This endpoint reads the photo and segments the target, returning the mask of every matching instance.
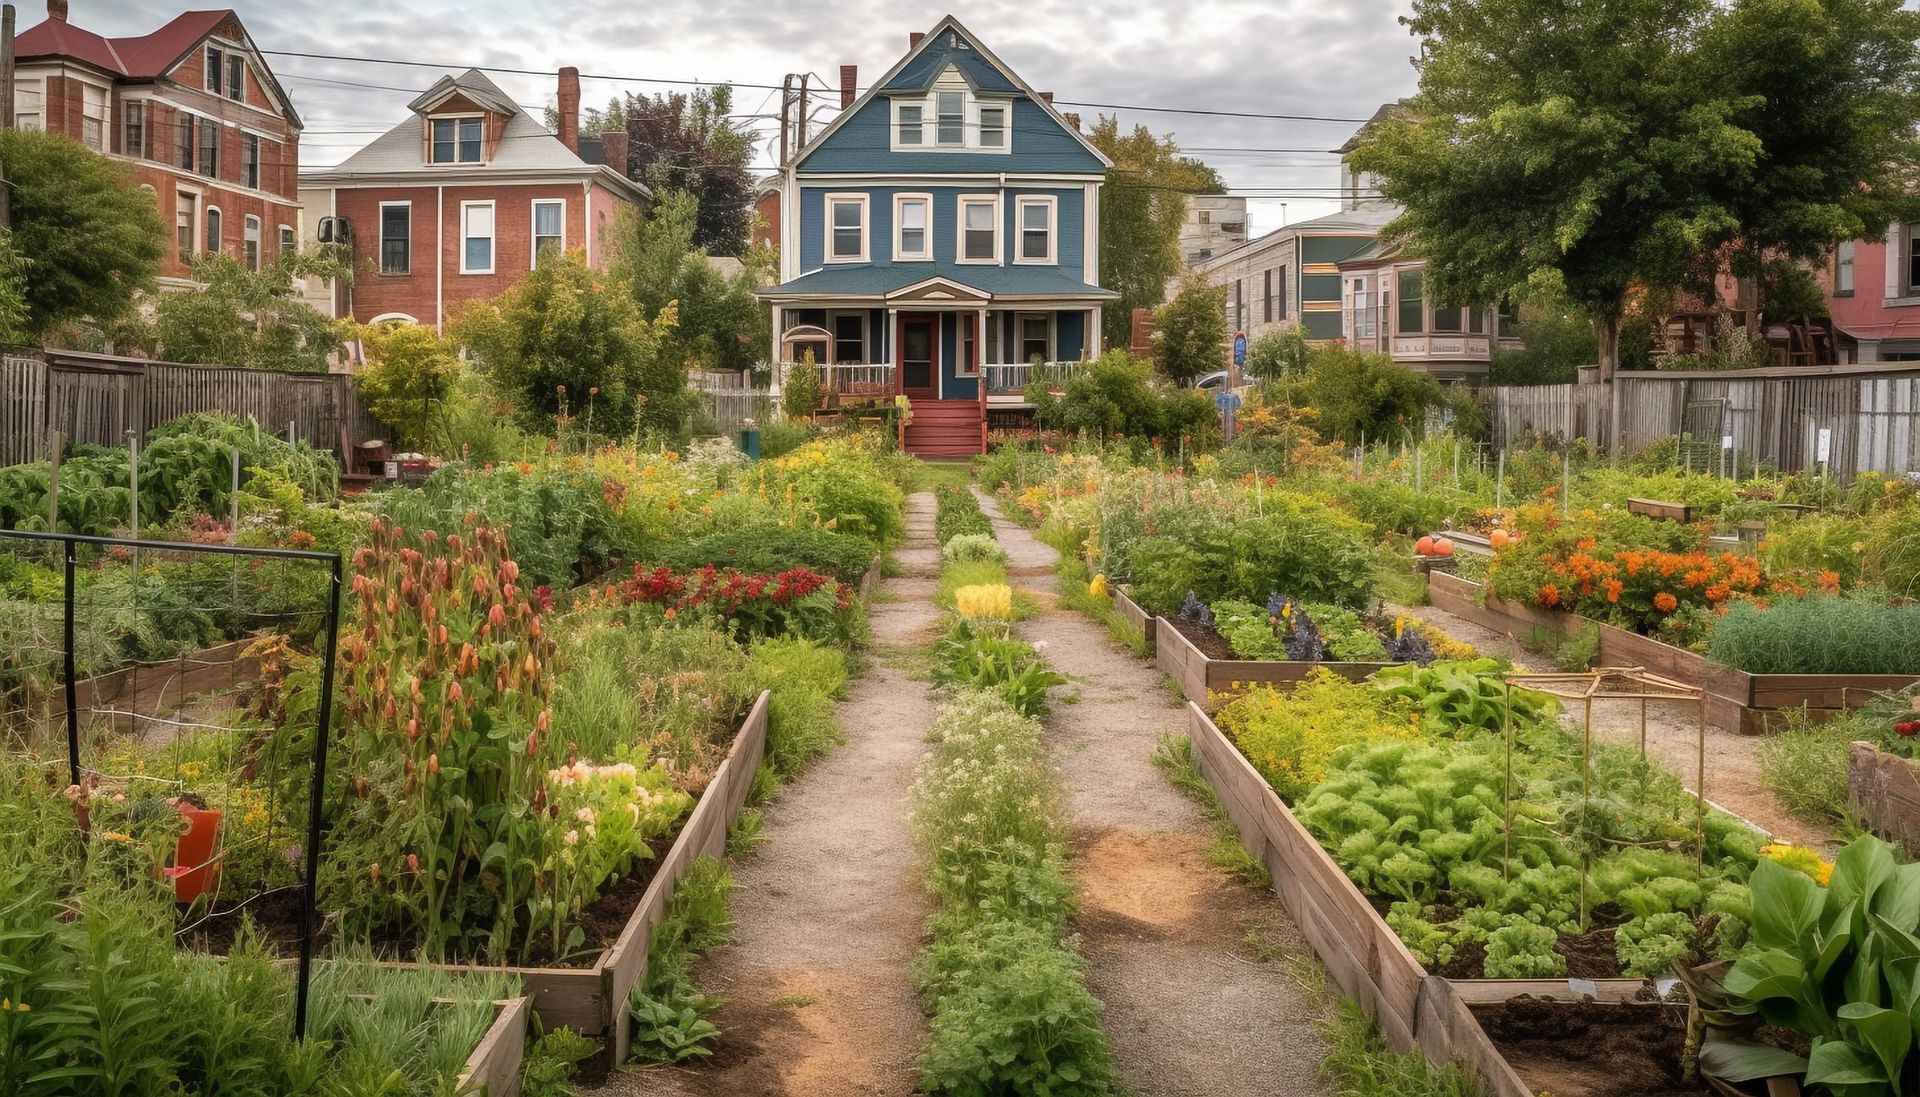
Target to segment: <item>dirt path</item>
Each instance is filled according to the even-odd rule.
[[[1709,800],[1786,841],[1834,850],[1838,845],[1832,830],[1795,819],[1760,781],[1756,750],[1763,739],[1706,727],[1706,795]],[[1693,790],[1698,772],[1698,715],[1694,706],[1648,704],[1646,719],[1646,748],[1649,753]],[[1550,670],[1554,667],[1510,638],[1431,606],[1396,610],[1420,616],[1487,654],[1505,657],[1521,668]],[[1638,746],[1640,733],[1640,704],[1633,701],[1596,702],[1593,727],[1596,740]]]
[[[1110,644],[1104,629],[1076,614],[1050,609],[1018,627],[1024,638],[1046,644],[1044,655],[1054,669],[1073,678],[1079,699],[1066,703],[1073,686],[1060,691],[1047,727],[1056,762],[1070,787],[1080,908],[1074,923],[1089,961],[1091,990],[1105,1005],[1104,1023],[1122,1073],[1142,1097],[1319,1094],[1313,1070],[1325,1051],[1311,1025],[1318,1011],[1271,948],[1292,957],[1308,955],[1278,898],[1232,881],[1206,859],[1211,824],[1150,761],[1158,736],[1184,727],[1184,715],[1149,666]],[[992,501],[982,498],[1016,569],[1050,567],[1057,556],[1028,531],[1004,520]],[[1016,580],[1042,592],[1054,588],[1051,574]],[[1268,948],[1248,949],[1250,931]]]
[[[838,711],[849,741],[786,788],[766,809],[763,846],[735,864],[734,939],[701,961],[694,975],[701,989],[727,999],[714,1021],[723,1032],[710,1061],[690,1069],[658,1068],[617,1075],[601,1092],[609,1095],[842,1097],[911,1094],[918,1085],[913,1060],[927,1038],[921,1005],[908,973],[927,913],[907,818],[906,795],[934,713],[926,684],[909,679],[896,663],[899,651],[931,642],[925,632],[939,617],[931,599],[938,555],[933,536],[934,497],[923,492],[908,499],[908,541],[893,557],[906,574],[883,580],[870,610],[875,658]]]

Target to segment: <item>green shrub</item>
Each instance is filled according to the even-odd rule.
[[[665,917],[652,936],[645,979],[634,989],[628,1004],[633,1023],[632,1057],[645,1062],[676,1063],[712,1054],[708,1045],[720,1032],[706,1017],[719,1008],[719,1000],[699,992],[690,976],[691,961],[702,952],[727,942],[734,928],[729,906],[734,882],[726,863],[705,855],[691,862],[671,897]]]
[[[698,536],[670,539],[647,553],[646,563],[664,565],[682,573],[709,564],[755,574],[773,574],[796,566],[831,575],[844,582],[857,583],[869,568],[879,548],[871,539],[812,526],[780,523],[768,517],[743,524],[730,524]]]
[[[1136,360],[1125,351],[1115,350],[1073,372],[1058,396],[1041,383],[1030,384],[1025,397],[1034,404],[1036,425],[1044,429],[1086,435],[1103,440],[1119,436],[1142,439],[1156,438],[1164,440],[1170,450],[1181,437],[1192,437],[1196,442],[1217,436],[1217,412],[1206,393],[1173,387],[1157,381],[1150,366]]]
[[[1768,732],[1756,749],[1761,784],[1775,795],[1792,815],[1816,824],[1831,825],[1845,821],[1849,799],[1850,742],[1865,741],[1910,754],[1909,742],[1892,732],[1893,725],[1902,718],[1903,697],[1885,698],[1832,721],[1814,721],[1798,713],[1789,713],[1783,726]]]
[[[956,535],[944,543],[942,550],[942,559],[946,562],[996,562],[1004,566],[1008,560],[1006,551],[991,533],[965,533]]]
[[[1754,674],[1920,674],[1920,603],[1892,604],[1865,596],[1841,597],[1815,595],[1777,600],[1764,608],[1752,602],[1739,602],[1713,626],[1707,652],[1714,661]]]
[[[993,530],[991,521],[983,511],[969,485],[948,483],[936,488],[937,507],[935,529],[937,539],[943,545],[955,537],[970,534],[992,536]]]
[[[994,692],[1024,716],[1037,716],[1046,712],[1048,690],[1068,680],[1049,669],[1031,644],[1012,636],[1004,626],[992,623],[975,624],[960,619],[935,649],[933,665],[933,683]]]

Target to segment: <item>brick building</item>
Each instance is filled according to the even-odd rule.
[[[409,105],[411,116],[335,167],[301,174],[300,189],[312,236],[350,239],[356,272],[352,286],[325,287],[321,304],[364,323],[394,319],[443,327],[458,305],[495,296],[516,284],[545,248],[582,249],[590,267],[607,265],[607,235],[620,208],[643,204],[649,192],[612,165],[625,164],[624,133],[583,139],[578,131],[580,90],[577,70],[565,69],[559,78],[560,134],[552,134],[479,70],[443,77]]]
[[[192,257],[212,251],[226,252],[257,269],[297,242],[300,217],[297,180],[302,121],[232,10],[186,12],[148,35],[109,39],[68,22],[68,0],[48,0],[48,19],[16,36],[15,126],[60,133],[131,167],[138,184],[152,192],[175,240],[159,271],[164,281],[184,283]]]

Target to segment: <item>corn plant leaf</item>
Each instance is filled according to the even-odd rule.
[[[1802,1074],[1808,1067],[1807,1059],[1791,1052],[1768,1045],[1709,1037],[1703,1042],[1698,1057],[1699,1068],[1704,1073],[1727,1082],[1735,1083],[1778,1076]]]

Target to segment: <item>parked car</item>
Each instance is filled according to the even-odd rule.
[[[1200,377],[1193,385],[1197,389],[1212,392],[1219,391],[1228,387],[1230,375],[1228,371],[1217,371]]]

